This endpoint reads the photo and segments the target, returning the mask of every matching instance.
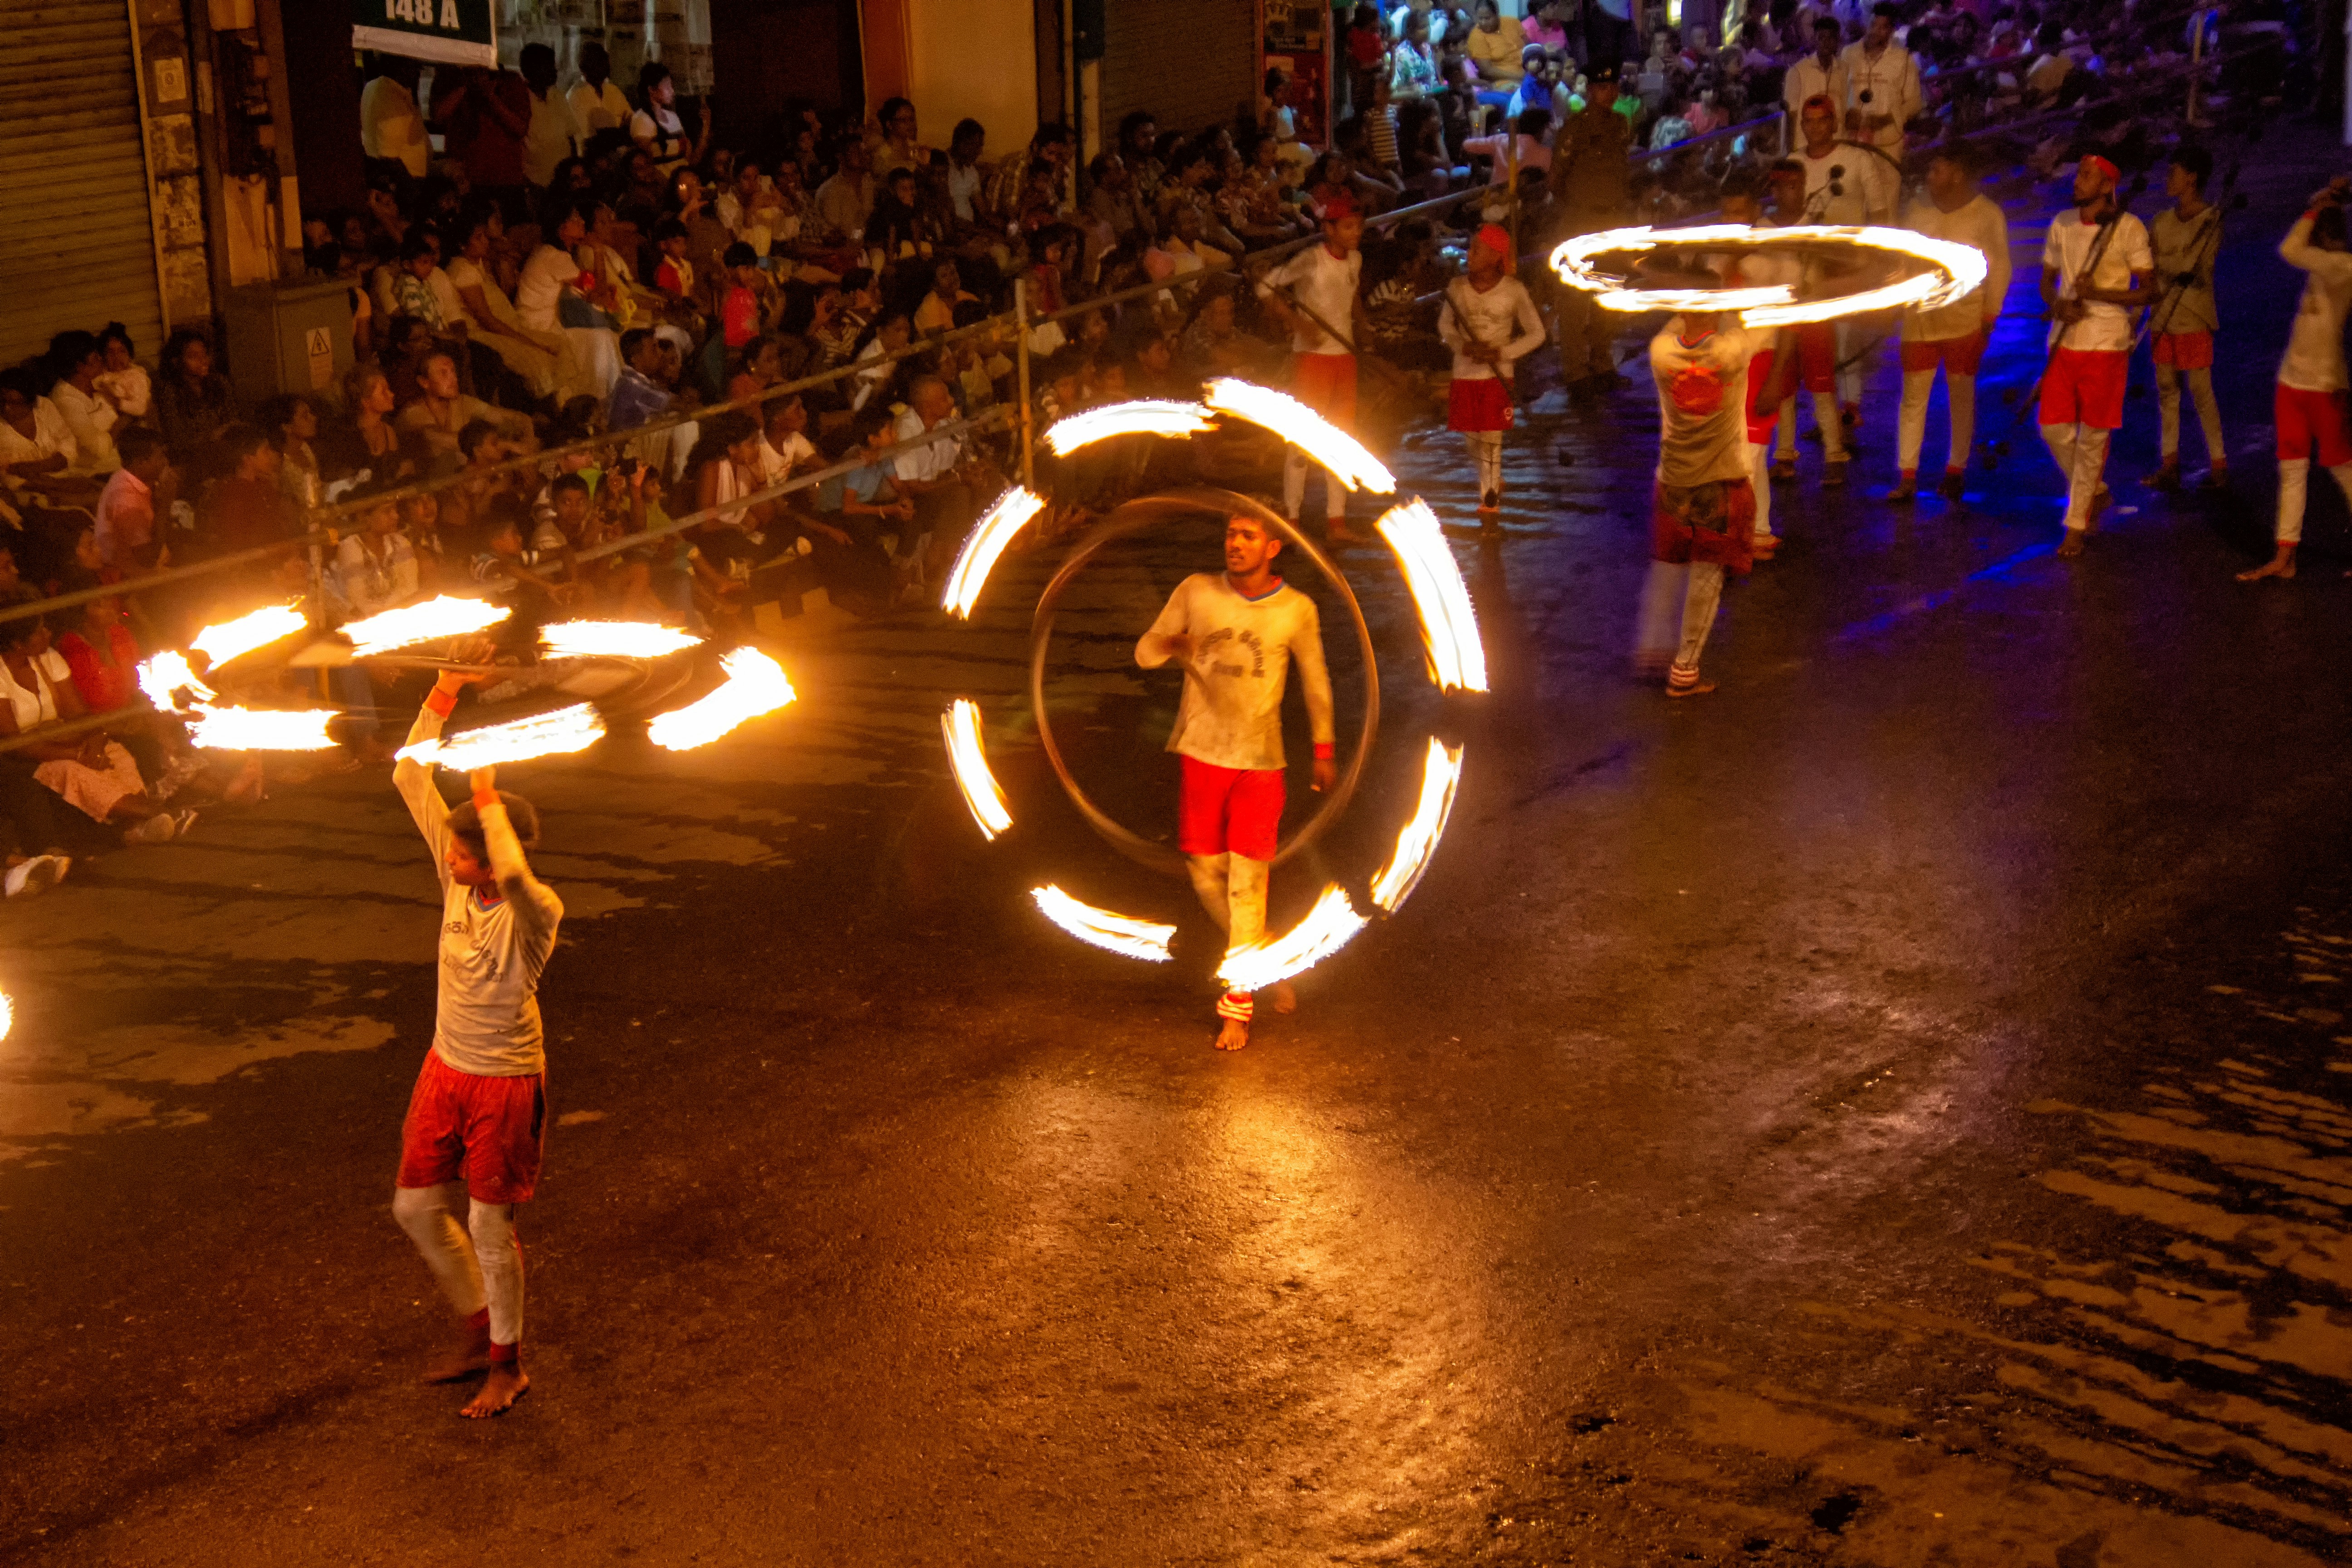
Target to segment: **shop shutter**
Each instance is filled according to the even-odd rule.
[[[111,320],[126,323],[142,357],[161,348],[162,321],[143,139],[128,0],[0,0],[0,366],[45,350],[52,333],[72,328],[95,331]]]
[[[1101,126],[1106,147],[1113,142],[1120,119],[1134,110],[1150,110],[1160,129],[1197,132],[1232,119],[1239,106],[1254,103],[1258,56],[1255,0],[1106,0],[1101,88]]]

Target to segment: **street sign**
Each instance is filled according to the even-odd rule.
[[[493,0],[354,0],[353,47],[444,63],[497,68],[498,63]]]

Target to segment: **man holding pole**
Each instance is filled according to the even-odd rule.
[[[2185,145],[2175,153],[2167,170],[2166,193],[2174,204],[2158,214],[2151,226],[2151,241],[2161,292],[2149,323],[2160,415],[2160,467],[2148,482],[2153,489],[2179,489],[2181,384],[2185,378],[2199,416],[2210,467],[2204,484],[2210,489],[2227,485],[2227,454],[2211,377],[2218,318],[2213,271],[2221,214],[2205,199],[2204,188],[2212,170],[2211,154],[2203,148]]]
[[[1356,342],[1369,341],[1369,321],[1360,294],[1363,216],[1352,199],[1343,195],[1324,205],[1321,225],[1322,243],[1303,248],[1259,280],[1258,292],[1276,319],[1291,331],[1296,364],[1291,394],[1344,430],[1353,431],[1357,405]],[[1284,477],[1284,513],[1296,523],[1305,499],[1308,460],[1294,447],[1286,452]],[[1345,485],[1325,473],[1328,537],[1335,543],[1347,542]]]
[[[1478,475],[1480,517],[1490,523],[1499,512],[1502,486],[1502,442],[1516,417],[1511,381],[1518,360],[1543,343],[1544,327],[1526,288],[1509,274],[1512,261],[1509,235],[1498,226],[1487,224],[1475,234],[1468,252],[1466,274],[1448,283],[1439,314],[1438,333],[1454,356],[1449,400],[1449,427],[1462,434]]]
[[[2038,417],[2043,437],[2068,484],[2063,541],[2057,552],[2069,558],[2081,555],[2088,528],[2106,489],[2102,476],[2112,432],[2121,426],[2135,314],[2153,300],[2153,257],[2145,226],[2116,204],[2117,168],[2095,154],[2079,162],[2074,183],[2075,213],[2053,218],[2044,245],[2042,289],[2057,327],[2041,388]]]

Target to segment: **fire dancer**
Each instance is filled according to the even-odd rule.
[[[538,814],[523,797],[496,789],[494,768],[471,773],[471,800],[453,812],[442,800],[429,763],[405,759],[394,764],[394,783],[435,856],[443,889],[436,1030],[406,1112],[394,1216],[415,1241],[462,1323],[462,1341],[425,1374],[427,1383],[455,1382],[482,1372],[487,1379],[460,1414],[476,1419],[503,1415],[530,1387],[520,1355],[524,1291],[523,1258],[513,1223],[515,1206],[531,1198],[541,1167],[546,1116],[543,1037],[535,988],[554,945],[563,906],[530,870],[523,852],[538,841]],[[410,746],[437,739],[463,686],[481,677],[444,672],[409,733]],[[470,1204],[466,1226],[451,1211],[461,1189]]]
[[[2265,564],[2240,574],[2241,581],[2294,577],[2314,454],[2352,500],[2352,436],[2346,431],[2347,371],[2342,335],[2348,307],[2352,307],[2352,247],[2348,247],[2345,208],[2352,180],[2340,176],[2315,195],[2279,248],[2282,258],[2308,275],[2275,383],[2274,420],[2279,476],[2274,557]]]
[[[2049,223],[2042,258],[2042,292],[2059,329],[2042,384],[2038,416],[2043,437],[2068,484],[2062,557],[2080,556],[2087,531],[2108,492],[2102,475],[2112,433],[2121,426],[2135,313],[2153,300],[2153,256],[2145,225],[2116,202],[2116,165],[2094,154],[2079,161],[2074,189],[2075,215],[2056,216]]]
[[[1527,289],[1509,273],[1513,258],[1508,233],[1500,226],[1486,225],[1473,237],[1465,276],[1448,283],[1439,314],[1438,333],[1453,353],[1448,426],[1462,435],[1477,471],[1481,517],[1491,521],[1500,511],[1503,437],[1516,420],[1511,382],[1518,361],[1546,342],[1546,331]]]
[[[1322,243],[1302,250],[1262,279],[1257,289],[1274,317],[1291,330],[1296,365],[1291,394],[1344,430],[1353,430],[1357,405],[1357,342],[1370,341],[1369,321],[1359,291],[1364,218],[1351,198],[1341,195],[1324,205],[1321,221]],[[1293,447],[1286,452],[1284,478],[1285,512],[1295,524],[1302,513],[1309,461],[1303,453]],[[1327,536],[1335,542],[1347,542],[1346,488],[1326,470]]]
[[[1181,756],[1179,839],[1196,893],[1234,952],[1264,940],[1268,882],[1286,794],[1281,708],[1290,665],[1299,669],[1314,744],[1313,789],[1331,788],[1336,777],[1332,698],[1315,603],[1275,574],[1274,564],[1284,542],[1255,517],[1236,514],[1227,520],[1223,574],[1197,574],[1184,579],[1136,648],[1137,664],[1148,669],[1180,661],[1186,679],[1168,748]],[[1252,994],[1228,991],[1216,1004],[1222,1024],[1215,1048],[1236,1051],[1247,1046],[1254,1008]],[[1296,1005],[1285,982],[1271,989],[1275,1010],[1288,1014]]]

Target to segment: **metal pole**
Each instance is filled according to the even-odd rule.
[[[1507,159],[1508,197],[1507,211],[1512,268],[1512,273],[1516,277],[1519,255],[1520,201],[1517,182],[1519,164],[1516,122],[1506,126]]]
[[[1021,470],[1024,487],[1034,491],[1034,426],[1029,316],[1025,276],[1015,279],[1013,293],[1013,310],[1018,339],[1016,347],[1017,393],[1020,404]]]

